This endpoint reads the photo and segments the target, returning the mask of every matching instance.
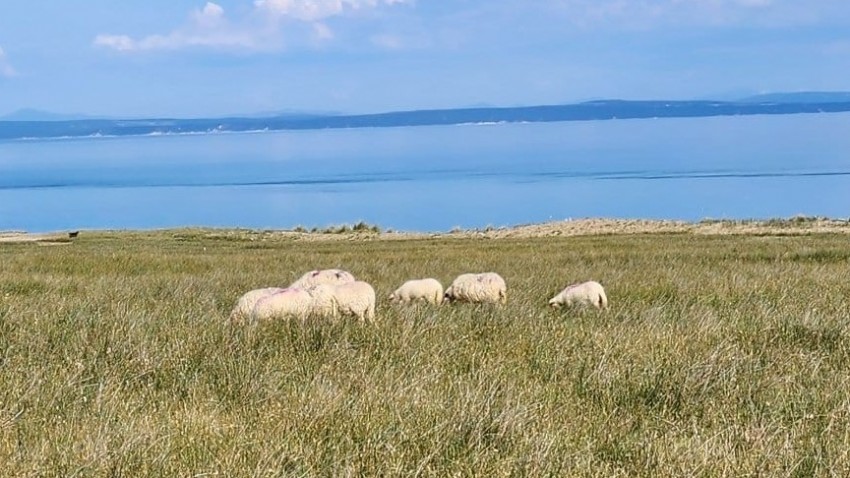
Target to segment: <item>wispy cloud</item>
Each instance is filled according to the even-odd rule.
[[[790,25],[814,22],[823,16],[828,9],[822,7],[830,5],[831,0],[805,2],[791,2],[776,0],[552,0],[550,5],[576,25],[592,27],[604,25],[648,28],[665,25],[676,25],[680,26],[693,25],[716,26],[745,24],[750,25]]]
[[[17,72],[13,66],[12,66],[7,57],[4,50],[0,46],[0,77],[12,77],[17,76]]]
[[[230,49],[262,49],[266,43],[268,32],[262,29],[250,28],[246,25],[232,25],[228,20],[222,7],[214,2],[207,2],[203,8],[192,11],[184,25],[166,34],[155,34],[136,39],[124,34],[98,34],[93,42],[95,46],[108,48],[121,52],[160,50],[172,50],[195,47]]]
[[[412,0],[255,0],[254,5],[258,10],[274,16],[291,18],[303,21],[310,22],[324,19],[329,17],[341,15],[347,12],[369,9],[387,5],[412,3]]]
[[[335,33],[323,20],[333,17],[346,15],[386,6],[409,3],[414,0],[255,0],[250,13],[232,22],[219,4],[207,2],[203,8],[192,11],[183,25],[166,34],[154,34],[137,39],[124,34],[101,34],[96,36],[93,42],[95,46],[122,52],[133,52],[159,50],[175,50],[189,48],[203,48],[257,51],[279,49],[282,45],[282,32],[288,24],[297,23],[308,27],[304,32],[312,42],[326,42],[335,38]]]
[[[404,45],[403,39],[396,35],[388,34],[379,34],[371,37],[372,43],[382,48],[391,50],[395,50],[402,49]]]

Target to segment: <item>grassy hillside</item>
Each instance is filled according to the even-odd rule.
[[[846,235],[821,234],[795,237],[664,234],[498,239],[453,239],[300,241],[271,235],[244,236],[187,230],[144,233],[86,233],[67,245],[0,244],[0,476],[396,476],[739,476],[850,475],[850,244]],[[287,284],[309,269],[341,266],[373,284],[379,295],[378,324],[273,322],[252,326],[229,326],[225,320],[238,295],[251,288]],[[507,306],[392,307],[384,299],[402,280],[431,276],[447,285],[456,274],[472,271],[498,271],[509,286]],[[550,311],[545,302],[567,283],[595,278],[605,284],[611,304],[609,312]]]

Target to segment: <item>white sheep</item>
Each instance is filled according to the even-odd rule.
[[[548,304],[552,307],[557,308],[562,305],[571,306],[575,305],[588,306],[592,306],[601,309],[606,309],[608,305],[608,300],[603,287],[599,282],[592,281],[585,282],[568,286],[550,300]]]
[[[308,293],[313,297],[312,307],[315,314],[324,316],[337,317],[341,315],[354,315],[362,321],[372,321],[375,317],[376,294],[372,286],[362,280],[348,283],[335,285],[321,284],[308,289]]]
[[[335,293],[336,286],[328,284],[317,284],[305,290],[311,295],[312,301],[311,306],[313,314],[320,317],[329,317],[336,318],[339,314],[339,310]]]
[[[346,271],[338,269],[327,269],[325,270],[315,270],[308,272],[303,275],[288,287],[291,287],[307,289],[315,285],[322,284],[340,284],[354,282],[355,278],[352,274]]]
[[[392,293],[388,297],[390,301],[404,303],[408,303],[419,300],[438,305],[442,303],[444,290],[440,282],[432,278],[424,278],[426,279],[409,280],[404,283]]]
[[[281,291],[283,290],[283,288],[275,287],[267,287],[269,288],[264,288],[252,290],[244,294],[238,299],[236,304],[230,314],[230,320],[235,322],[249,319],[258,301],[265,297]]]
[[[458,276],[445,291],[444,298],[449,301],[458,301],[478,303],[506,303],[506,294],[507,288],[504,279],[497,273],[489,272],[487,273],[469,273]]]
[[[366,282],[360,281],[357,281],[335,286],[335,296],[339,312],[344,315],[353,315],[357,317],[362,321],[373,321],[375,317],[376,294],[372,286]]]
[[[306,290],[298,288],[287,288],[263,297],[257,301],[251,313],[250,318],[255,321],[279,318],[295,317],[304,320],[310,315],[313,309],[313,298]]]

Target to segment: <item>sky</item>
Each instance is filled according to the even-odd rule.
[[[108,117],[192,117],[260,114],[286,111],[352,113],[457,107],[558,104],[606,98],[631,99],[732,99],[759,93],[850,90],[850,0],[210,0],[82,0],[4,0],[0,9],[0,116],[24,109]]]

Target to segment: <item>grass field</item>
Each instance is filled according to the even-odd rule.
[[[212,231],[89,232],[67,245],[0,244],[0,476],[850,476],[850,236],[835,234],[791,236],[648,234],[502,239],[447,239],[298,241],[287,237],[227,235]],[[309,269],[340,267],[373,284],[379,296],[377,324],[272,321],[253,326],[229,326],[225,319],[239,294],[261,286],[286,285]],[[384,299],[402,280],[431,276],[447,285],[456,274],[475,271],[499,271],[509,285],[507,306],[392,307]],[[549,311],[545,302],[568,283],[591,279],[604,283],[610,300],[610,311]]]

